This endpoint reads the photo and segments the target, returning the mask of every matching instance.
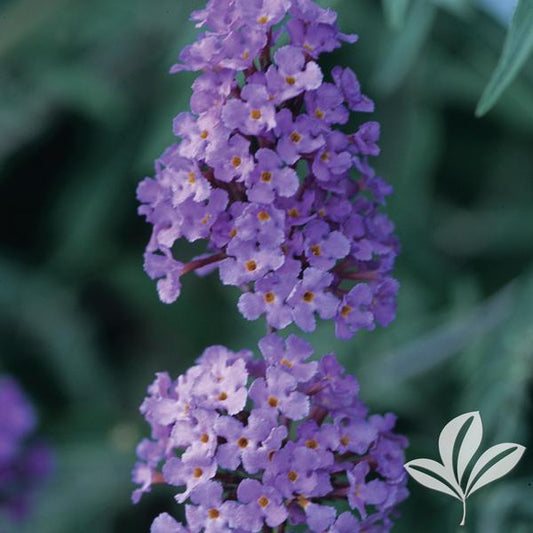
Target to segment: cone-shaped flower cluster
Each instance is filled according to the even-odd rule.
[[[406,439],[392,432],[395,422],[394,415],[370,416],[358,396],[358,382],[346,374],[332,353],[318,361],[308,361],[313,349],[307,342],[293,335],[285,341],[274,333],[260,340],[261,361],[253,360],[251,352],[245,351],[234,353],[221,345],[208,348],[193,367],[173,382],[166,372],[158,375],[140,409],[152,427],[152,439],[142,441],[138,448],[139,462],[133,472],[134,481],[142,486],[132,495],[135,502],[155,483],[164,483],[177,487],[177,502],[186,502],[186,529],[167,514],[158,516],[152,526],[152,533],[241,531],[254,532],[269,528],[303,524],[312,532],[349,533],[360,531],[388,532],[395,506],[406,497],[406,474],[403,468]],[[340,512],[333,504],[345,502]]]
[[[19,519],[24,517],[28,511],[35,491],[48,475],[51,467],[51,452],[47,446],[29,441],[36,427],[36,417],[32,407],[17,383],[12,378],[0,375],[0,524],[3,523],[1,514],[5,513],[12,518]]]
[[[398,283],[390,276],[398,249],[392,223],[382,211],[385,198],[392,190],[372,169],[368,158],[378,155],[379,123],[357,121],[355,132],[345,133],[351,112],[364,113],[373,111],[373,102],[362,94],[355,74],[348,68],[336,67],[326,76],[317,63],[318,57],[339,47],[343,41],[355,42],[356,36],[340,33],[334,11],[318,7],[312,0],[211,0],[205,9],[191,16],[206,31],[183,51],[173,71],[190,70],[203,72],[192,85],[191,112],[179,114],[174,121],[174,132],[180,141],[168,148],[156,162],[155,178],[146,178],[139,186],[140,211],[154,227],[145,255],[145,270],[157,282],[161,301],[171,303],[181,294],[181,276],[194,270],[201,274],[218,268],[222,283],[242,287],[239,309],[245,318],[253,320],[264,314],[269,325],[279,330],[294,322],[304,331],[314,331],[317,316],[335,321],[337,337],[348,339],[358,330],[388,325],[394,317]],[[207,253],[189,261],[175,259],[172,246],[182,237],[188,241],[207,240]]]
[[[191,112],[178,115],[173,122],[178,141],[156,161],[156,178],[146,178],[139,186],[140,211],[154,227],[145,255],[145,270],[156,281],[162,302],[173,303],[181,292],[181,276],[194,270],[201,275],[218,269],[222,283],[242,287],[238,310],[250,321],[264,315],[270,331],[282,329],[293,323],[306,332],[316,329],[316,317],[334,320],[337,337],[348,340],[358,330],[388,325],[394,317],[398,283],[390,276],[399,247],[391,223],[382,210],[391,188],[374,173],[368,158],[378,155],[379,124],[360,121],[352,134],[345,131],[351,112],[372,112],[374,104],[363,94],[353,71],[336,66],[326,79],[316,60],[321,55],[357,38],[340,32],[335,11],[318,7],[312,0],[210,0],[206,8],[191,16],[206,31],[182,53],[172,71],[203,71],[192,86]],[[140,460],[133,471],[134,503],[156,483],[175,486],[177,503],[185,503],[186,527],[164,512],[153,521],[152,533],[288,531],[292,528],[320,533],[386,532],[390,529],[397,504],[407,496],[404,458],[405,438],[393,432],[396,417],[371,415],[359,398],[357,381],[346,374],[333,353],[311,362],[312,347],[294,334],[285,339],[272,332],[258,343],[262,358],[254,361],[250,351],[232,352],[223,346],[208,347],[194,366],[173,382],[167,373],[159,373],[140,409],[153,431],[136,449]],[[206,253],[187,262],[174,258],[173,245],[181,239],[207,241]]]

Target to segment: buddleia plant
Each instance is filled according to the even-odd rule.
[[[217,270],[223,284],[241,288],[238,309],[247,321],[265,317],[269,334],[258,342],[259,360],[249,350],[233,351],[221,346],[208,347],[194,366],[175,380],[166,372],[158,373],[140,410],[151,427],[151,438],[141,441],[132,480],[140,486],[133,493],[134,503],[158,484],[176,486],[175,500],[185,504],[186,525],[165,512],[154,519],[151,533],[291,531],[295,528],[321,533],[389,532],[399,504],[407,497],[407,474],[403,467],[407,439],[394,431],[396,416],[371,414],[360,398],[358,381],[344,370],[333,353],[312,361],[313,347],[295,334],[284,338],[279,333],[291,324],[308,333],[316,329],[317,318],[334,321],[336,336],[347,341],[359,331],[388,325],[394,318],[399,285],[392,273],[399,246],[393,225],[383,210],[392,188],[374,172],[370,159],[379,154],[379,123],[362,119],[374,109],[353,71],[340,65],[325,73],[318,63],[319,57],[357,39],[340,31],[336,13],[309,0],[213,0],[191,17],[203,31],[195,42],[183,50],[172,72],[187,70],[201,73],[192,86],[191,109],[174,118],[174,132],[178,140],[155,162],[155,176],[144,179],[138,187],[139,211],[153,228],[145,255],[145,271],[156,282],[161,301],[170,305],[181,295],[181,279],[191,271],[203,276]],[[206,251],[192,259],[174,256],[176,242],[204,242]],[[354,132],[346,132],[353,113],[358,124]]]

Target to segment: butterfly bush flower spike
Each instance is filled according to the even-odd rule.
[[[395,416],[370,415],[358,395],[359,388],[356,379],[346,374],[332,353],[317,361],[310,360],[313,350],[307,342],[293,334],[284,340],[276,334],[270,334],[259,342],[263,362],[254,360],[250,351],[233,352],[222,346],[211,346],[185,374],[172,381],[167,374],[158,374],[140,408],[152,430],[151,438],[141,441],[137,450],[139,459],[132,478],[140,487],[132,494],[135,502],[155,485],[164,484],[174,488],[177,502],[185,503],[186,527],[167,514],[159,515],[152,524],[152,532],[254,532],[303,525],[313,532],[373,531],[382,533],[391,529],[397,505],[407,496],[406,473],[403,468],[406,439],[394,432]],[[339,512],[334,504],[343,499],[349,512]]]
[[[203,275],[217,269],[223,283],[240,287],[243,292],[237,307],[249,321],[264,316],[271,327],[278,330],[294,323],[304,331],[314,331],[317,317],[335,322],[336,336],[349,340],[358,330],[388,325],[394,318],[398,284],[391,274],[399,248],[393,226],[382,209],[391,189],[372,169],[371,158],[379,155],[379,123],[364,118],[375,106],[363,93],[354,71],[338,66],[325,73],[318,64],[320,56],[358,38],[340,32],[335,11],[319,7],[311,0],[211,0],[204,9],[191,15],[201,32],[195,43],[185,48],[171,72],[198,71],[188,112],[181,113],[174,119],[173,130],[177,138],[155,163],[155,176],[143,180],[138,186],[139,211],[154,228],[146,250],[145,271],[155,281],[161,301],[172,304],[180,295],[182,276],[193,271]],[[174,256],[174,244],[181,240],[205,242],[205,254],[191,258]],[[354,133],[344,131],[352,113],[359,125]]]
[[[4,515],[11,520],[21,520],[30,512],[32,504],[37,492],[50,473],[52,466],[52,455],[49,448],[33,438],[37,423],[37,419],[33,407],[18,384],[13,378],[0,375],[0,523],[5,523],[2,519]]]
[[[162,512],[152,523],[151,533],[247,532],[300,530],[321,533],[387,532],[392,528],[398,504],[407,497],[404,449],[408,440],[395,432],[395,415],[371,415],[359,396],[359,384],[330,353],[315,361],[310,343],[293,334],[283,338],[275,332],[293,324],[307,333],[315,330],[318,318],[334,321],[337,337],[348,340],[359,330],[388,325],[394,318],[398,283],[391,275],[399,247],[392,224],[382,209],[391,189],[373,170],[369,158],[379,155],[379,123],[360,119],[356,132],[344,133],[351,114],[373,112],[373,102],[363,94],[355,73],[339,66],[326,74],[317,63],[320,56],[358,38],[340,32],[335,11],[319,7],[311,0],[213,0],[191,16],[202,32],[194,43],[184,49],[172,72],[187,70],[201,72],[192,87],[190,111],[176,116],[173,127],[177,140],[155,163],[155,177],[143,180],[138,187],[139,211],[154,228],[145,253],[145,272],[156,281],[161,301],[172,304],[180,295],[182,276],[193,271],[202,276],[217,270],[223,284],[241,287],[238,309],[248,321],[265,316],[270,333],[259,341],[260,360],[248,350],[234,352],[222,346],[210,346],[187,372],[173,381],[167,373],[158,373],[140,409],[151,428],[151,437],[137,445],[138,461],[131,475],[137,487],[132,496],[135,503],[156,485],[173,486],[176,502],[185,504],[186,525]],[[194,258],[174,257],[174,245],[181,240],[205,242],[205,253]]]

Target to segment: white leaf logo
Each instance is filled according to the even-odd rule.
[[[526,448],[516,443],[504,443],[493,446],[483,453],[472,467],[467,480],[463,479],[468,468],[481,443],[483,430],[480,414],[476,411],[460,415],[449,422],[443,429],[439,437],[439,450],[441,463],[430,459],[414,459],[404,465],[409,474],[417,481],[428,488],[444,493],[461,501],[463,505],[463,515],[460,525],[464,527],[466,516],[466,501],[469,496],[484,486],[502,477],[511,471],[517,465]]]

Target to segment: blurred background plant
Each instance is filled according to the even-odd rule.
[[[83,532],[144,532],[155,514],[168,510],[180,516],[168,493],[155,491],[134,508],[130,504],[130,474],[136,442],[149,431],[136,410],[155,371],[168,369],[174,377],[185,370],[207,345],[221,343],[235,349],[253,346],[264,332],[259,323],[244,323],[234,306],[239,292],[221,286],[217,279],[187,277],[179,303],[168,307],[159,302],[154,285],[142,272],[142,254],[150,229],[136,214],[135,186],[141,177],[152,174],[152,161],[172,141],[171,118],[187,106],[193,74],[167,75],[181,47],[193,40],[195,29],[187,20],[189,12],[203,4],[200,0],[93,0],[87,3],[64,0],[4,0],[0,7],[0,190],[3,197],[0,266],[0,372],[15,375],[38,406],[42,431],[56,449],[58,471],[26,525],[16,532],[62,533]],[[396,272],[402,284],[397,321],[387,329],[359,333],[349,344],[335,340],[330,323],[311,336],[317,355],[335,349],[344,365],[360,379],[362,396],[373,411],[393,410],[401,416],[399,429],[411,438],[409,457],[437,457],[437,437],[444,424],[459,413],[480,409],[485,425],[485,445],[506,441],[532,445],[533,303],[533,61],[525,61],[533,42],[533,2],[521,0],[518,16],[510,23],[514,1],[496,0],[326,0],[320,3],[339,10],[342,30],[359,33],[360,42],[330,55],[329,63],[350,65],[357,73],[367,94],[374,98],[383,134],[378,170],[396,189],[387,207],[404,247]],[[466,532],[496,533],[532,531],[533,462],[527,452],[514,474],[473,496]],[[454,502],[414,484],[395,531],[456,531],[460,512]],[[509,24],[512,29],[501,61],[478,108],[479,115],[497,103],[484,118],[475,118],[476,106],[498,62]],[[11,528],[0,516],[0,532]]]

